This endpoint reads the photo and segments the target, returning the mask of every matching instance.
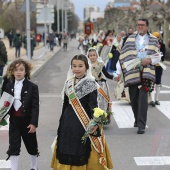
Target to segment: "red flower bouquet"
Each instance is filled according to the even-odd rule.
[[[10,107],[10,102],[6,101],[4,101],[4,105],[0,108],[0,124],[2,125],[6,125],[7,124],[5,120],[2,118],[6,115],[3,115],[7,112],[9,105]]]
[[[146,79],[142,79],[142,87],[141,87],[144,91],[148,92],[152,92],[154,89],[154,82],[150,80]]]
[[[11,95],[5,92],[4,92],[1,98],[0,99],[0,126],[3,126],[7,124],[6,120],[8,116],[7,115],[10,108],[14,100],[14,97]]]

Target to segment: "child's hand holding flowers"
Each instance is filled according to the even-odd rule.
[[[108,120],[107,121],[107,116],[108,114],[103,110],[99,108],[94,108],[93,119],[91,119],[86,129],[86,131],[82,138],[82,143],[86,143],[87,137],[92,134],[96,135],[97,133],[97,131],[96,131],[98,127],[98,125],[102,125],[103,126]]]

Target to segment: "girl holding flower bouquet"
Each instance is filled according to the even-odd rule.
[[[100,108],[106,111],[106,112],[110,112],[111,110],[111,103],[110,99],[109,90],[108,86],[106,82],[106,76],[109,79],[113,79],[114,76],[108,73],[104,65],[104,63],[99,56],[97,50],[94,48],[89,48],[87,55],[90,61],[92,67],[91,70],[92,74],[94,77],[97,83],[99,84],[100,88],[98,88],[99,93],[98,94],[98,104],[99,108]],[[108,116],[108,123],[110,123],[110,113]]]
[[[7,77],[9,81],[4,87],[5,91],[11,95],[15,98],[14,102],[10,110],[9,111],[10,116],[9,133],[9,147],[7,153],[11,161],[11,170],[18,170],[18,160],[20,152],[21,144],[21,136],[30,156],[31,160],[31,169],[33,170],[37,170],[37,156],[39,155],[38,148],[36,133],[36,128],[38,127],[39,107],[39,97],[38,86],[30,81],[29,81],[32,68],[31,64],[29,62],[22,59],[18,59],[18,60],[13,61],[9,66],[7,70]]]
[[[94,124],[90,129],[89,135],[85,143],[83,143],[83,136],[85,133],[91,120],[93,119],[93,108],[97,107],[97,86],[95,81],[92,75],[91,75],[87,58],[84,54],[74,56],[71,62],[71,67],[68,73],[67,79],[63,91],[63,102],[62,113],[60,119],[56,146],[55,146],[52,159],[51,166],[54,170],[61,170],[65,169],[70,170],[92,170],[96,169],[98,170],[102,170],[113,167],[110,155],[107,144],[105,141],[103,132],[99,125]]]

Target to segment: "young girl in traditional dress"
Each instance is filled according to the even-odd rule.
[[[85,144],[82,141],[82,137],[89,122],[89,119],[93,119],[93,108],[97,107],[97,86],[95,81],[93,77],[90,73],[90,71],[87,57],[84,54],[74,56],[71,62],[71,67],[64,87],[63,94],[64,99],[63,104],[62,113],[60,119],[58,131],[57,142],[56,146],[54,150],[51,166],[54,170],[65,170],[63,169],[72,170],[103,170],[108,168],[110,169],[113,167],[110,154],[108,148],[106,141],[105,143],[104,135],[101,131],[98,126],[91,127],[91,134],[88,138]],[[96,145],[96,141],[101,141],[100,145]]]
[[[9,66],[7,70],[7,77],[9,81],[5,86],[5,91],[11,95],[15,98],[13,105],[10,110],[9,112],[10,116],[9,135],[9,148],[7,152],[8,156],[9,154],[8,160],[10,157],[11,163],[11,170],[18,170],[18,160],[20,152],[21,144],[21,136],[30,156],[31,160],[31,170],[37,170],[37,156],[39,155],[38,151],[38,147],[36,133],[36,128],[38,127],[39,107],[39,97],[38,86],[30,81],[29,80],[32,67],[30,63],[29,62],[22,59],[18,59],[18,60],[13,61]]]
[[[98,88],[99,93],[98,94],[98,106],[103,110],[107,111],[111,111],[111,103],[110,99],[109,90],[108,86],[106,82],[106,78],[111,79],[115,78],[114,77],[114,76],[108,73],[104,65],[104,63],[99,56],[97,50],[94,48],[89,48],[87,55],[91,63],[91,70],[92,74],[94,77],[97,83],[99,84],[100,88]],[[110,114],[108,118],[108,123],[110,123]]]

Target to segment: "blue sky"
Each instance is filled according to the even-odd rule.
[[[100,12],[103,12],[106,6],[111,0],[71,0],[74,4],[75,8],[75,12],[79,17],[81,20],[82,22],[83,20],[83,10],[86,5],[94,5],[100,8]]]

